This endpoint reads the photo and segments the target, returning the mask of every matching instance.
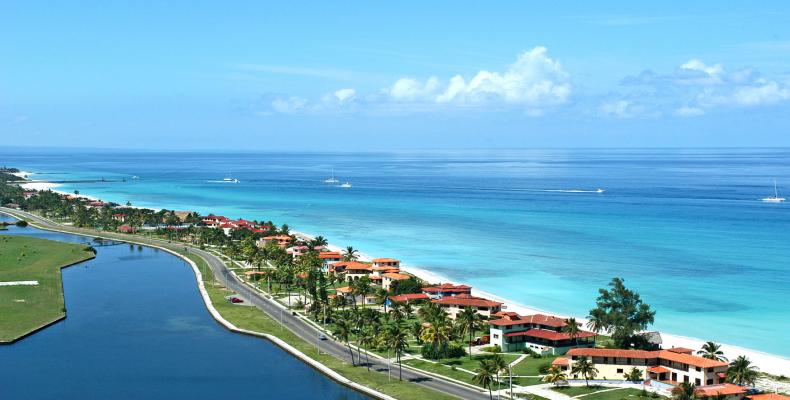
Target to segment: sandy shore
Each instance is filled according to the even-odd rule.
[[[748,357],[762,372],[778,375],[790,375],[790,358],[780,356],[732,345],[722,344],[722,350],[727,358],[732,360],[741,355]],[[521,304],[500,296],[482,291],[473,288],[474,295],[491,299],[504,303],[503,309],[525,315],[539,313],[570,317],[549,311]],[[694,349],[699,349],[705,341],[700,339],[670,334],[662,332],[663,348],[682,347]],[[435,283],[460,283],[425,269],[407,265],[403,265],[402,270],[428,282]],[[59,185],[46,182],[32,182],[21,185],[24,189],[49,190],[63,194],[71,194],[53,189]],[[292,230],[292,234],[308,239],[314,239],[314,235]],[[332,251],[342,252],[345,248],[330,243],[327,248]],[[360,251],[359,256],[360,261],[370,261],[373,257]],[[20,171],[18,176],[33,175],[33,173]],[[576,316],[577,320],[586,324],[586,318]],[[97,201],[97,198],[81,194],[82,197]]]

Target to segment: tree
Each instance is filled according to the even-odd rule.
[[[472,378],[473,382],[483,387],[488,389],[489,393],[489,398],[492,400],[493,398],[491,389],[491,385],[496,374],[496,368],[488,359],[484,359],[480,361],[479,368],[475,369],[475,374]]]
[[[578,344],[577,340],[579,332],[579,324],[574,317],[566,319],[565,324],[562,329],[562,331],[568,334],[569,339],[573,340],[575,344]]]
[[[408,347],[408,329],[400,323],[396,321],[396,322],[389,323],[385,329],[385,342],[388,348],[394,351],[396,355],[397,362],[399,366],[399,380],[402,380],[402,372],[401,355]]]
[[[596,307],[590,310],[590,319],[595,319],[602,329],[611,332],[612,338],[617,346],[621,348],[628,348],[636,332],[647,329],[648,326],[654,322],[655,312],[651,310],[649,305],[643,302],[639,294],[625,287],[623,279],[614,277],[609,284],[609,289],[599,288],[599,296],[596,301]]]
[[[356,366],[354,358],[354,354],[352,350],[349,342],[351,333],[351,324],[349,319],[347,315],[343,315],[335,321],[335,326],[333,330],[333,335],[337,337],[341,342],[345,342],[348,348],[350,354],[352,366]]]
[[[567,382],[567,377],[565,373],[560,370],[558,366],[551,366],[546,375],[542,379],[543,382],[550,383],[554,384],[555,386],[563,382]]]
[[[353,291],[354,296],[360,296],[362,300],[362,305],[364,309],[366,302],[366,298],[373,293],[374,289],[371,285],[371,280],[366,276],[364,276],[359,279],[355,281],[351,284]]]
[[[630,371],[624,374],[624,379],[628,381],[634,382],[638,382],[643,380],[643,373],[638,369],[639,368],[633,367]]]
[[[360,331],[358,337],[358,343],[360,347],[365,349],[366,365],[369,372],[370,369],[369,357],[367,347],[373,344],[375,339],[375,334],[374,330],[373,325],[365,325]]]
[[[727,380],[732,383],[739,385],[754,385],[758,376],[758,372],[756,368],[747,357],[741,355],[731,362],[729,369],[727,372]]]
[[[693,400],[697,399],[696,390],[697,389],[696,384],[688,382],[682,382],[672,390],[672,395],[673,399],[680,400]]]
[[[343,260],[346,261],[356,261],[358,258],[358,251],[351,246],[350,247],[349,245],[343,253]]]
[[[573,364],[571,373],[576,374],[580,374],[584,377],[586,385],[589,387],[588,379],[594,379],[598,372],[593,363],[586,357],[581,357]]]
[[[327,239],[322,236],[316,236],[310,243],[311,250],[312,249],[316,247],[323,247],[328,245],[328,243]]]
[[[467,307],[457,314],[456,320],[459,326],[461,335],[468,334],[469,336],[469,358],[472,359],[472,338],[482,320],[482,316],[474,309],[470,307]]]
[[[495,368],[496,374],[496,380],[499,386],[500,380],[500,372],[508,368],[509,364],[505,361],[501,354],[497,353],[491,359],[491,365]],[[499,399],[499,394],[498,397]]]
[[[714,360],[719,361],[727,362],[728,361],[721,349],[721,345],[716,343],[712,341],[707,341],[709,342],[704,343],[701,350],[697,351],[697,354],[705,358]]]

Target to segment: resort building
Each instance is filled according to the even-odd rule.
[[[426,294],[433,299],[440,299],[448,296],[450,297],[460,295],[462,294],[471,295],[471,287],[464,285],[455,285],[447,283],[435,286],[425,287],[421,291]]]
[[[350,282],[359,279],[364,276],[370,276],[372,272],[372,267],[368,264],[357,262],[348,262],[345,266],[345,280]]]
[[[469,295],[470,294],[458,294],[460,295],[443,297],[432,301],[438,305],[446,311],[451,319],[456,319],[457,314],[467,307],[470,307],[476,310],[478,314],[479,314],[486,318],[489,318],[496,313],[500,311],[503,303]]]
[[[700,386],[696,388],[695,393],[698,398],[708,398],[720,400],[741,400],[748,391],[747,387],[737,385],[729,383],[720,384]]]
[[[391,258],[377,258],[372,260],[372,264],[373,268],[389,268],[400,269],[400,260],[395,259]]]
[[[400,273],[399,262],[393,263],[377,263],[374,261],[371,268],[372,273],[371,278],[372,280],[375,276],[377,278],[381,278],[383,274],[388,273]],[[376,260],[382,260],[381,258]],[[388,260],[393,260],[391,259],[385,259]]]
[[[279,247],[283,249],[287,248],[293,239],[290,235],[275,235],[271,236],[267,236],[260,239],[255,243],[259,247],[264,247],[267,243],[271,242],[275,242]]]
[[[215,228],[221,225],[230,221],[229,219],[223,216],[219,216],[211,214],[202,218],[202,223],[207,226]]]
[[[570,358],[570,364],[582,357],[588,357],[599,371],[598,376],[602,379],[620,379],[633,368],[637,368],[642,374],[645,380],[653,380],[671,384],[676,384],[682,382],[689,382],[701,386],[719,385],[724,383],[729,365],[725,362],[708,359],[690,354],[691,350],[682,348],[652,351],[587,348],[575,348],[567,351],[566,355]]]
[[[763,393],[761,394],[755,394],[747,396],[746,397],[747,400],[790,400],[790,396],[785,395],[777,393]]]
[[[319,252],[319,257],[323,263],[323,266],[326,267],[330,264],[342,261],[343,257],[340,252],[324,251]]]
[[[396,303],[419,303],[427,301],[430,299],[428,296],[422,293],[417,294],[403,294],[389,297],[389,301]]]
[[[573,339],[563,329],[567,323],[567,319],[554,316],[539,314],[523,316],[510,312],[501,312],[494,315],[503,317],[489,322],[491,344],[499,345],[504,352],[520,351],[527,348],[543,355],[563,355],[570,349],[580,347],[593,347],[596,334],[591,332],[580,330]]]
[[[389,291],[391,286],[393,282],[407,280],[412,277],[409,275],[398,273],[385,273],[381,275],[382,281],[382,289]]]
[[[126,220],[127,215],[123,213],[114,213],[116,214],[112,214],[112,219],[121,222],[125,222]]]

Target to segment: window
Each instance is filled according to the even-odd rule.
[[[707,369],[707,372],[713,372],[714,370],[714,368],[710,367]]]
[[[498,339],[499,338],[499,334],[494,334],[493,337],[494,339]]]
[[[698,378],[696,378],[695,381],[695,385],[699,386],[700,384],[701,386],[701,380]]]
[[[631,358],[627,358],[626,360],[626,364],[629,365],[631,365]]]
[[[703,368],[699,367],[694,368],[697,370],[695,371],[699,371],[698,372],[702,370],[702,369]]]
[[[624,372],[622,368],[618,368],[617,371],[617,373],[622,373]]]
[[[713,383],[713,379],[707,379],[706,381],[706,385],[712,385]]]
[[[689,377],[686,375],[684,375],[684,382],[687,383],[689,382]]]
[[[603,363],[606,364],[608,363],[608,357],[604,357],[603,359]]]

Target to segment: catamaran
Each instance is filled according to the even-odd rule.
[[[776,180],[774,180],[774,184],[775,194],[772,196],[766,197],[761,200],[764,202],[768,202],[775,203],[784,202],[786,198],[780,197],[779,198],[777,187]]]
[[[326,183],[331,183],[329,184],[339,183],[339,179],[338,181],[334,176],[334,171],[332,168],[332,173],[331,177],[323,181]]]

